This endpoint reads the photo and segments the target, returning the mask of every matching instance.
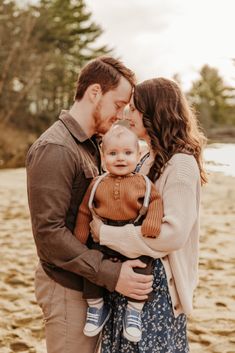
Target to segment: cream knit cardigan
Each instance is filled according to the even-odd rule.
[[[160,235],[154,239],[145,238],[141,234],[141,227],[136,227],[129,224],[122,227],[117,227],[102,225],[100,233],[100,244],[105,245],[131,258],[137,257],[141,255],[148,255],[154,258],[161,258],[163,264],[166,272],[168,282],[168,286],[172,301],[173,311],[176,317],[183,312],[188,315],[192,310],[193,292],[197,284],[198,270],[199,236],[199,210],[201,186],[199,170],[196,160],[193,156],[181,153],[176,153],[169,161],[162,174],[155,184],[163,200],[163,208],[164,214],[162,222]]]

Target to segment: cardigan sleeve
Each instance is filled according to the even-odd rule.
[[[164,215],[159,236],[154,239],[147,238],[142,236],[140,226],[136,227],[132,225],[127,225],[117,230],[113,227],[102,225],[100,236],[100,243],[108,246],[117,251],[121,252],[121,248],[125,246],[126,257],[131,254],[146,255],[158,258],[179,249],[183,247],[187,240],[198,215],[198,199],[197,195],[200,176],[195,159],[191,156],[186,156],[189,158],[179,158],[176,163],[172,163],[162,191],[162,195]]]

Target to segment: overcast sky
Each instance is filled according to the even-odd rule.
[[[185,89],[189,88],[192,80],[198,77],[197,71],[205,64],[218,68],[220,73],[228,83],[235,85],[235,67],[232,62],[232,58],[235,58],[235,0],[86,0],[88,8],[92,13],[92,19],[103,28],[104,32],[98,41],[99,44],[107,44],[115,49],[114,54],[122,58],[123,62],[135,71],[140,81],[151,77],[158,76],[172,77],[176,72],[181,75],[182,83]]]

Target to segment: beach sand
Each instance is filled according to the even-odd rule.
[[[235,179],[218,173],[210,175],[210,183],[203,188],[201,216],[201,249],[200,253],[199,282],[195,295],[195,308],[188,324],[191,352],[235,353],[235,245],[234,241],[235,229],[234,219],[235,209]],[[36,303],[34,293],[34,270],[37,263],[37,258],[31,230],[27,201],[24,169],[0,170],[0,256],[1,260],[0,279],[0,353],[18,352],[41,353],[46,353],[42,317],[41,312]]]

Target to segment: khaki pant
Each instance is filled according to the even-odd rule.
[[[87,303],[82,297],[82,293],[74,290],[63,287],[48,276],[39,263],[36,270],[35,277],[35,293],[37,301],[43,312],[45,327],[47,350],[48,353],[93,353],[97,352],[98,336],[92,337],[93,338],[87,337],[83,334],[83,329],[85,322]]]

